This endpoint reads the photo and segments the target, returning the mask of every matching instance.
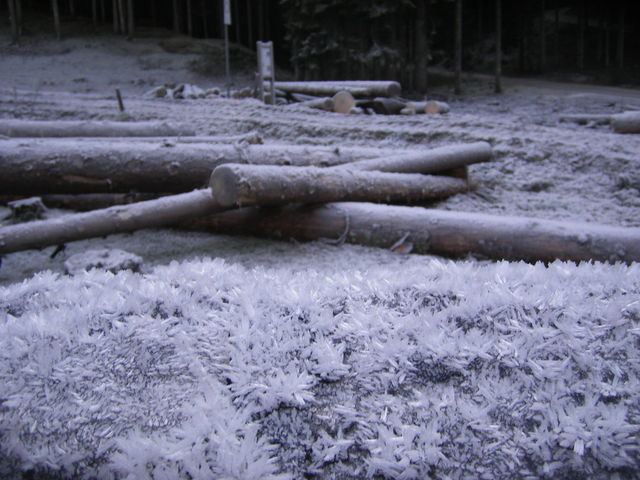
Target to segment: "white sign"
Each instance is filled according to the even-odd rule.
[[[230,0],[224,0],[224,24],[227,25],[231,25],[232,21],[231,20],[231,15]]]
[[[258,45],[259,61],[259,67],[262,78],[268,78],[273,76],[273,57],[272,42],[262,43],[261,41]]]

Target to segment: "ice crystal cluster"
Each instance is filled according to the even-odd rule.
[[[639,462],[640,384],[640,266],[557,263],[542,265],[425,260],[400,266],[372,265],[356,271],[337,266],[290,269],[286,264],[252,268],[217,259],[201,259],[157,267],[149,273],[91,271],[71,277],[47,272],[0,290],[0,475],[11,478],[23,471],[50,478],[184,479],[369,478],[383,479],[542,478],[636,478]]]

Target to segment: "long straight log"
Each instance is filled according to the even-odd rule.
[[[0,254],[61,244],[72,241],[147,228],[167,226],[192,218],[217,212],[223,210],[211,195],[210,190],[206,189],[132,204],[70,215],[53,219],[29,222],[0,228]]]
[[[0,190],[3,194],[32,195],[83,193],[102,193],[155,192],[178,193],[206,186],[212,171],[216,166],[227,163],[248,163],[252,164],[329,166],[374,157],[380,153],[377,149],[314,147],[279,145],[224,145],[207,143],[197,144],[166,144],[160,141],[131,143],[124,141],[119,142],[55,139],[25,141],[10,139],[0,141],[0,163],[2,170],[0,177]]]
[[[468,183],[462,179],[423,175],[350,170],[346,171],[308,167],[261,166],[253,165],[227,164],[216,168],[211,177],[210,185],[214,196],[222,206],[231,207],[258,205],[267,206],[288,203],[318,203],[344,200],[357,201],[415,202],[447,197],[468,190]]]
[[[486,142],[475,142],[475,143],[446,146],[424,151],[400,154],[355,162],[336,166],[335,169],[376,171],[387,172],[431,174],[460,168],[472,164],[490,161],[492,157],[492,146]]]
[[[236,233],[304,241],[330,239],[388,249],[402,241],[405,249],[417,254],[430,254],[457,258],[472,255],[483,258],[549,262],[557,259],[571,261],[609,261],[640,262],[640,228],[626,228],[532,218],[497,216],[475,213],[445,211],[416,207],[394,206],[359,203],[334,203],[317,206],[288,206],[276,209],[249,207],[191,220],[180,224],[184,228],[202,230],[218,233]]]
[[[0,135],[8,137],[126,137],[191,136],[195,135],[193,129],[184,125],[175,125],[165,122],[139,122],[77,121],[40,121],[12,120],[2,119],[0,123]]]
[[[640,133],[640,112],[636,111],[631,111],[620,114],[613,115],[611,118],[611,125],[614,132],[619,133]]]
[[[319,81],[316,82],[310,81],[308,82],[275,82],[274,87],[288,93],[298,93],[319,96],[331,96],[341,91],[347,91],[355,97],[369,97],[380,96],[389,97],[401,95],[401,87],[398,82],[386,81],[327,81],[329,82]]]

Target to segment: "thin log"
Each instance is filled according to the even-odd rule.
[[[358,161],[333,167],[335,169],[407,173],[416,173],[431,174],[465,167],[472,164],[490,161],[492,157],[492,146],[486,142],[476,142],[469,144],[451,145],[418,152],[406,153],[390,156]]]
[[[640,111],[631,111],[620,114],[611,115],[611,125],[614,132],[619,133],[633,133],[637,134],[640,133]]]
[[[0,254],[61,244],[72,241],[117,233],[128,232],[146,228],[155,228],[174,224],[195,217],[222,211],[217,202],[213,199],[209,190],[197,190],[192,192],[121,206],[70,215],[52,219],[24,223],[0,228]]]
[[[84,121],[37,121],[2,119],[0,123],[0,135],[8,137],[131,137],[160,136],[192,136],[196,133],[189,127],[185,125],[176,125],[165,122],[134,122]]]
[[[255,165],[227,164],[216,167],[211,177],[210,184],[213,194],[220,205],[228,207],[259,205],[264,206],[281,205],[285,203],[316,203],[347,200],[352,201],[420,202],[439,198],[444,198],[468,190],[468,183],[462,179],[424,175],[365,171],[328,169],[309,167],[261,166]]]
[[[3,172],[0,176],[0,193],[23,195],[39,195],[63,193],[99,193],[158,192],[179,193],[206,186],[213,168],[224,163],[249,163],[253,164],[330,166],[389,153],[393,150],[357,148],[310,147],[282,145],[224,145],[207,143],[197,144],[175,144],[161,142],[96,141],[71,139],[35,139],[28,142],[16,139],[0,140],[0,163],[3,167]]]
[[[320,206],[288,206],[276,209],[250,207],[183,222],[181,227],[220,233],[231,233],[273,237],[288,240],[292,238],[302,241],[329,239],[389,249],[402,239],[412,253],[437,255],[457,258],[472,255],[483,258],[548,262],[558,259],[569,261],[611,261],[640,262],[640,228],[624,228],[585,223],[546,220],[534,218],[499,216],[475,213],[445,211],[415,207],[379,205],[362,203],[334,203]]]
[[[566,114],[559,117],[559,122],[565,122],[576,123],[581,125],[592,124],[603,125],[611,123],[612,115],[610,114]]]
[[[40,197],[44,205],[49,208],[57,208],[78,211],[88,211],[107,208],[118,205],[125,205],[155,199],[166,195],[162,194],[148,193],[140,193],[106,194],[80,194],[76,195],[62,194],[54,195],[43,195]]]

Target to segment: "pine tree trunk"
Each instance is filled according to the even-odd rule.
[[[622,2],[619,7],[618,35],[617,44],[617,67],[621,72],[624,67],[624,41],[625,27],[624,23],[625,19],[625,6]]]
[[[119,22],[119,31],[123,34],[125,34],[127,30],[127,24],[125,19],[126,13],[124,7],[124,0],[118,0]]]
[[[94,28],[97,27],[98,20],[97,1],[98,0],[92,0],[91,6],[92,8],[92,19]]]
[[[69,6],[69,13],[71,17],[75,17],[75,1],[73,0],[69,0],[68,4]]]
[[[495,42],[496,46],[495,59],[495,93],[502,93],[502,78],[501,80],[502,72],[502,9],[501,0],[496,0],[495,6],[496,22],[496,35]]]
[[[102,23],[106,23],[106,4],[105,6],[106,0],[100,0],[100,7],[101,21]]]
[[[208,22],[207,18],[208,12],[206,6],[206,0],[202,0],[201,4],[202,8],[203,33],[204,38],[209,38]]]
[[[577,67],[580,71],[584,70],[585,46],[585,5],[584,0],[581,3],[581,7],[579,12],[578,27],[578,56]]]
[[[546,23],[545,25],[546,20],[545,16],[546,10],[545,0],[540,0],[540,71],[543,72],[546,70]]]
[[[240,12],[240,4],[239,0],[232,1],[233,13],[232,22],[235,26],[235,42],[242,45],[241,36],[241,31]]]
[[[417,0],[417,8],[415,24],[415,48],[414,55],[416,68],[415,69],[415,89],[420,92],[426,92],[428,88],[428,61],[429,53],[428,34],[426,20],[427,11],[426,4],[426,0]]]
[[[10,19],[12,43],[17,44],[19,41],[19,33],[17,13],[17,8],[15,0],[8,0],[8,7]]]
[[[23,26],[23,21],[22,4],[22,0],[15,0],[16,9],[16,15],[18,34],[19,38],[22,35],[23,31],[22,32]]]
[[[254,41],[253,36],[252,11],[252,0],[247,0],[246,4],[247,14],[246,12],[247,24],[248,47],[252,49],[255,49]]]
[[[193,29],[192,0],[187,0],[187,30],[188,36],[192,37],[193,35]]]
[[[455,83],[454,90],[456,94],[461,94],[462,90],[461,84],[462,66],[462,0],[456,0],[455,9]]]
[[[128,38],[131,39],[134,37],[135,30],[134,7],[134,3],[133,5],[134,0],[127,0],[127,17],[128,29],[127,27],[128,34]]]
[[[119,26],[120,22],[119,21],[118,4],[118,0],[112,0],[112,12],[113,26],[113,30],[114,34],[116,34],[120,33],[119,30]]]
[[[179,9],[178,0],[172,0],[173,16],[173,31],[176,33],[180,33],[180,20]]]
[[[554,44],[554,53],[555,65],[559,66],[561,61],[560,54],[560,40],[559,42],[560,34],[560,9],[559,4],[560,0],[556,0],[555,3],[554,13],[555,21]]]
[[[62,36],[61,31],[60,18],[59,11],[58,0],[51,0],[52,9],[53,13],[54,21],[54,25],[56,36],[57,39],[60,40]]]

